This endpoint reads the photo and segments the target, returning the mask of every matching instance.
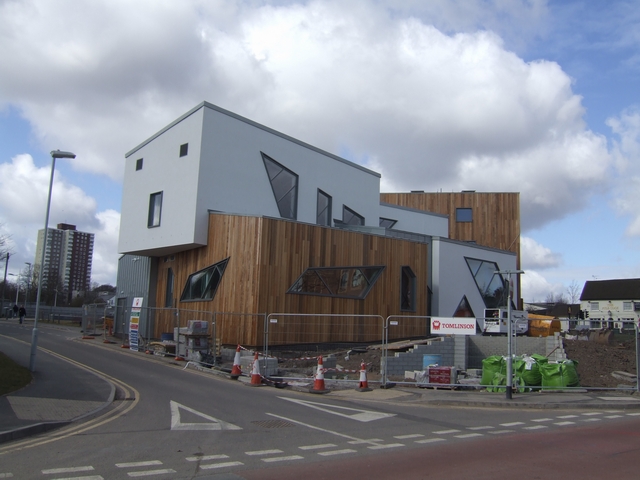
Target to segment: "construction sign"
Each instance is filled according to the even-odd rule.
[[[143,301],[143,297],[135,297],[133,300],[130,319],[129,326],[129,341],[130,349],[137,351],[139,342],[139,325],[140,315],[142,308]]]

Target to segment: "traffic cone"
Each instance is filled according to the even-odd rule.
[[[250,386],[262,386],[262,378],[260,374],[258,353],[256,351],[254,358],[252,369]]]
[[[361,362],[361,366],[359,384],[358,388],[356,390],[361,392],[372,391],[372,390],[368,385],[367,377],[366,372],[366,366],[365,362]]]
[[[311,393],[322,394],[330,392],[325,388],[324,377],[324,371],[322,355],[318,357],[317,373],[315,379],[313,388],[308,391]]]
[[[234,358],[232,370],[230,376],[230,378],[236,380],[241,376],[242,372],[240,364],[241,350],[240,344],[239,346],[238,344]]]

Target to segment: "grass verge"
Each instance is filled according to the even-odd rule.
[[[28,368],[23,367],[17,364],[2,352],[0,352],[0,395],[4,395],[20,389],[29,384],[33,378]]]

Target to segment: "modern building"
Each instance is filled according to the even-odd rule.
[[[640,316],[640,278],[630,279],[596,280],[585,282],[580,298],[580,308],[583,312],[584,320],[592,329],[601,328],[610,328],[631,330],[635,328],[635,324]]]
[[[93,248],[94,244],[94,234],[76,230],[76,225],[60,223],[56,228],[48,228],[46,248],[44,244],[44,229],[39,230],[36,251],[36,256],[34,264],[37,272],[41,272],[43,280],[43,291],[51,290],[60,299],[62,295],[68,302],[77,295],[90,289]],[[43,247],[45,250],[45,259],[44,266],[40,265]]]
[[[361,340],[365,330],[380,339],[380,323],[364,324],[366,318],[397,318],[401,327],[388,332],[391,338],[425,335],[426,316],[484,316],[484,309],[507,304],[506,279],[495,272],[519,268],[519,194],[476,194],[472,192],[450,199],[445,210],[404,203],[401,197],[380,193],[380,174],[204,101],[126,154],[119,246],[118,302],[130,304],[133,293],[121,286],[148,284],[144,305],[217,313],[218,335],[225,344],[261,345],[266,326],[255,318],[274,314],[297,315],[308,319],[323,315],[345,315],[340,328],[323,329],[311,321],[299,321],[295,328],[272,331],[269,342],[282,344]],[[175,319],[154,318],[151,329],[156,338],[175,327]],[[452,208],[465,208],[466,220],[452,219]],[[133,261],[145,258],[144,279],[140,278],[142,262]],[[463,226],[454,229],[456,221],[472,224]],[[520,297],[516,283],[514,298]]]

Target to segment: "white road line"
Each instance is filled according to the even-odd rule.
[[[218,454],[220,455],[210,455],[196,456],[186,457],[186,460],[191,462],[196,461],[208,461],[212,460],[225,459],[229,458],[228,456],[223,454]]]
[[[13,474],[9,472],[4,472],[6,473],[0,473],[0,479],[2,479],[13,478]]]
[[[446,441],[446,439],[442,438],[431,438],[427,439],[424,439],[415,441],[415,443],[422,444],[434,443],[439,442]]]
[[[241,462],[235,461],[231,462],[226,462],[214,464],[200,465],[199,468],[203,470],[222,468],[238,466],[240,466],[245,465]]]
[[[159,470],[154,470],[134,472],[129,472],[126,474],[130,477],[139,477],[156,475],[160,475],[172,473],[176,473],[176,471],[172,469],[161,469]]]
[[[602,412],[587,412],[589,413],[584,413],[581,415],[586,416],[593,416],[602,415]]]
[[[64,478],[57,478],[54,480],[104,480],[103,476],[97,475],[93,475],[89,476],[72,477]],[[0,474],[0,479],[3,478],[11,478],[9,477],[2,477]]]
[[[394,436],[394,438],[399,439],[403,439],[420,438],[425,436],[422,434],[409,434],[407,435],[402,435]]]
[[[320,444],[316,445],[300,446],[298,448],[302,450],[310,450],[328,448],[333,448],[337,446],[338,445],[332,444]]]
[[[599,418],[587,418],[589,419],[584,419],[583,422],[593,422],[600,421],[603,419]]]
[[[43,470],[42,471],[43,474],[51,474],[66,473],[70,473],[88,471],[92,471],[95,469],[91,466],[80,466],[82,467],[77,467],[59,468]]]
[[[534,426],[525,427],[522,429],[527,430],[533,430],[549,428],[547,426],[543,425],[536,425]]]
[[[607,415],[609,416],[605,416],[605,418],[612,419],[616,418],[620,418],[624,416],[622,415]]]
[[[534,419],[530,421],[537,422],[549,422],[554,420],[551,418],[542,418],[540,419]]]
[[[553,424],[560,426],[573,425],[576,423],[574,422],[569,421],[565,421],[563,422],[557,422]]]
[[[304,459],[304,457],[296,455],[290,455],[292,456],[276,457],[266,458],[260,459],[264,462],[270,463],[274,462],[285,461],[297,460]]]
[[[515,431],[513,430],[495,430],[497,431],[492,431],[487,433],[498,435],[499,434],[512,433]]]
[[[640,413],[627,413],[628,416],[640,416]]]
[[[559,416],[556,418],[563,419],[576,418],[579,416],[577,415],[562,415],[564,416]]]
[[[253,456],[267,455],[274,454],[283,453],[283,451],[278,449],[274,449],[270,450],[252,451],[244,452],[246,455]]]
[[[404,447],[405,445],[400,443],[397,443],[393,444],[389,444],[377,445],[366,447],[369,449],[375,450],[382,449]]]
[[[372,438],[374,439],[362,439],[354,440],[347,442],[347,443],[355,445],[359,444],[370,443],[377,443],[385,441],[382,439],[376,438]]]
[[[140,467],[146,466],[161,465],[162,465],[162,461],[155,460],[153,461],[132,462],[124,463],[118,463],[114,465],[119,468]]]
[[[340,450],[336,450],[328,451],[318,452],[318,455],[324,456],[328,456],[344,454],[351,453],[357,453],[357,451],[352,449],[344,449]]]
[[[452,429],[448,430],[444,430],[432,432],[434,434],[442,435],[447,434],[456,433],[460,433],[460,430]]]
[[[456,435],[455,436],[456,438],[460,438],[461,439],[466,438],[470,438],[482,436],[484,435],[480,433],[466,433],[468,434]]]
[[[500,424],[500,426],[507,427],[511,427],[515,426],[524,425],[524,422],[511,422],[509,423],[504,423]]]
[[[479,426],[475,427],[469,427],[466,429],[475,431],[480,430],[486,430],[493,429],[496,427],[490,426]]]

